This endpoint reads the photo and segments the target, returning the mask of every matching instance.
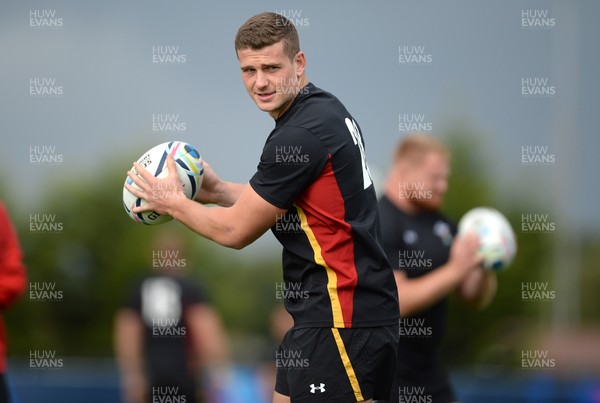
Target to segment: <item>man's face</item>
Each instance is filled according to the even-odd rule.
[[[407,173],[407,182],[412,183],[411,187],[418,190],[409,194],[416,197],[409,197],[410,202],[420,209],[437,211],[442,207],[443,199],[448,187],[448,178],[450,170],[448,157],[441,153],[435,151],[431,151],[424,156],[420,165],[411,167]]]
[[[283,40],[272,45],[259,49],[246,48],[237,50],[244,85],[250,96],[261,110],[267,112],[275,119],[282,115],[290,106],[299,90],[306,84],[304,78],[305,58],[303,52],[298,52],[292,61],[284,51]]]

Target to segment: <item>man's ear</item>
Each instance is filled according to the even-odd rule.
[[[296,75],[299,77],[303,75],[305,71],[306,65],[306,60],[305,55],[303,51],[299,51],[294,57],[294,61],[296,70]]]

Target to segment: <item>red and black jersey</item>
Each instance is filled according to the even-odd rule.
[[[365,159],[363,139],[358,125],[339,100],[331,94],[309,84],[300,91],[290,108],[276,121],[275,127],[267,139],[256,174],[250,179],[250,184],[259,195],[271,204],[289,211],[278,219],[272,230],[283,246],[283,283],[275,288],[292,316],[296,327],[330,327],[343,328],[380,326],[398,323],[399,313],[397,294],[393,273],[382,246],[376,196]]]

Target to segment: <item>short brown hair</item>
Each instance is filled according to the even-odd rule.
[[[299,40],[297,31],[293,23],[285,17],[279,14],[272,12],[263,12],[248,19],[239,29],[236,35],[235,42],[235,51],[248,48],[255,50],[263,48],[275,44],[283,39],[284,50],[291,60],[300,50]]]
[[[396,149],[394,159],[395,162],[406,162],[412,165],[417,165],[421,163],[425,155],[431,152],[437,152],[449,158],[450,154],[445,145],[436,139],[426,134],[412,134],[400,141]]]

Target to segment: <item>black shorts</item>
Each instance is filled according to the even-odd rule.
[[[291,402],[315,402],[346,403],[372,399],[384,399],[389,396],[395,367],[399,336],[398,325],[368,328],[313,328],[289,329],[277,351],[275,359],[277,370],[275,391],[290,398]]]

